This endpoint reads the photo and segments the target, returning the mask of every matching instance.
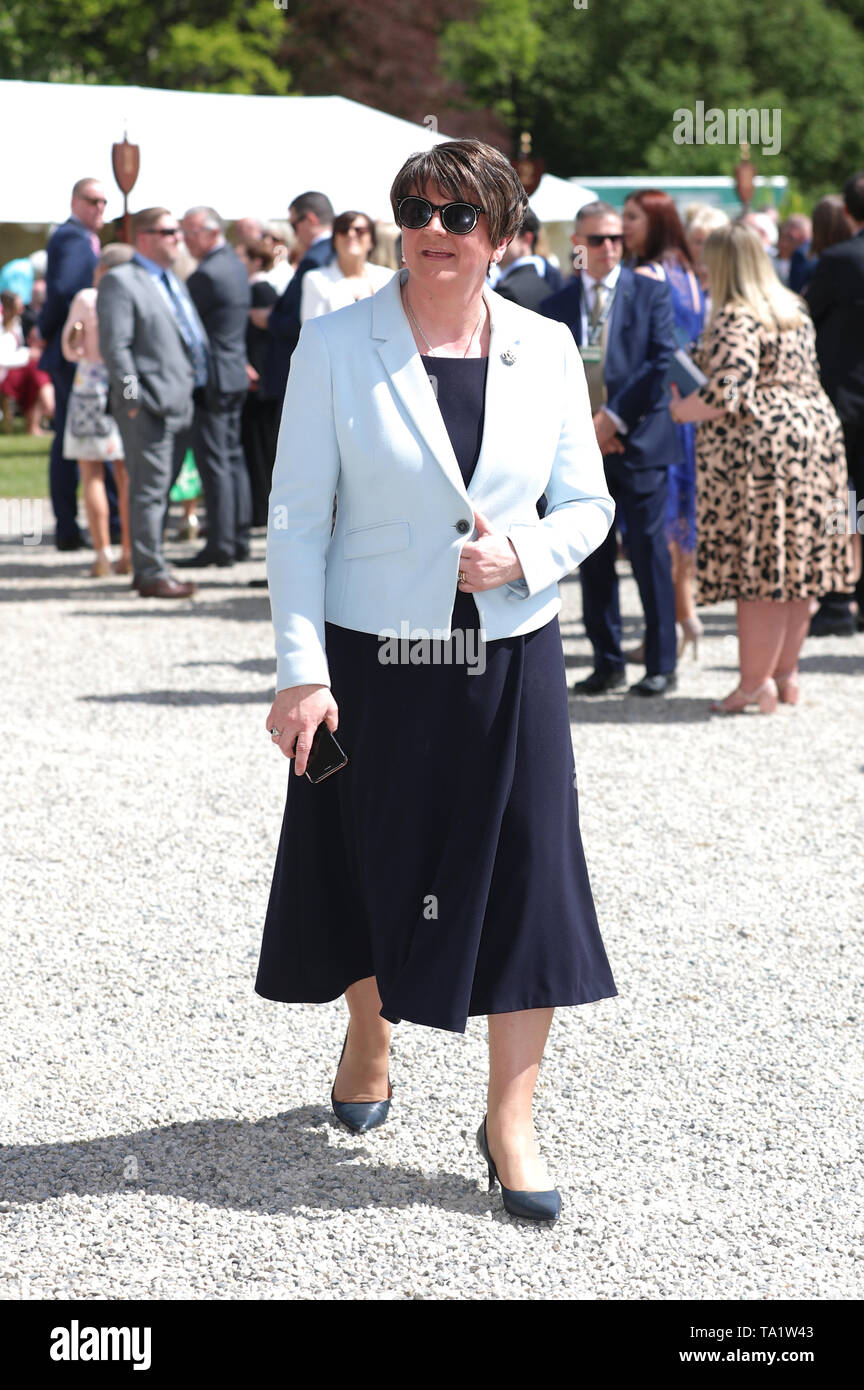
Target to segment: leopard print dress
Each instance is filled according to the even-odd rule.
[[[697,603],[710,604],[730,599],[795,600],[853,588],[851,546],[845,534],[834,534],[828,519],[837,515],[837,498],[846,499],[847,471],[841,423],[819,382],[813,323],[806,317],[798,327],[781,332],[768,330],[749,311],[729,305],[716,314],[697,359],[709,379],[698,395],[710,406],[724,408],[726,415],[700,424],[697,433]]]

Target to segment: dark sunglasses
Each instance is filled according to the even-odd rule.
[[[442,226],[450,233],[458,235],[467,235],[476,227],[479,215],[485,212],[483,208],[466,202],[456,201],[441,205],[434,205],[427,199],[416,196],[406,196],[397,202],[397,217],[401,226],[413,230],[418,230],[428,225],[435,211],[439,214]]]
[[[616,245],[623,242],[623,234],[590,234],[586,236],[587,245],[593,248],[598,248],[604,244],[604,242],[609,241]]]
[[[91,206],[107,206],[107,199],[102,197],[88,196],[84,195],[83,200]]]
[[[170,228],[154,229],[149,229],[146,235],[154,235],[163,237],[172,236],[179,236],[181,233],[181,227],[168,227]]]

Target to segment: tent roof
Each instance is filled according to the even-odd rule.
[[[291,198],[308,189],[324,189],[338,211],[355,207],[377,218],[390,219],[389,191],[394,175],[410,152],[431,147],[448,136],[338,96],[267,96],[184,92],[128,86],[108,86],[0,81],[0,99],[6,131],[27,130],[26,139],[7,139],[3,164],[3,204],[0,221],[43,224],[63,220],[68,213],[71,185],[81,176],[100,178],[109,194],[106,222],[122,213],[122,199],[111,170],[111,146],[125,137],[140,147],[140,174],[130,198],[130,209],[163,204],[178,216],[196,203],[213,205],[228,221],[245,215],[284,219]],[[580,205],[595,195],[565,180],[545,175],[531,203],[541,221],[571,220]]]

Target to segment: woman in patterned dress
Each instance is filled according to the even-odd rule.
[[[736,713],[755,703],[763,713],[773,712],[778,702],[798,703],[798,657],[807,633],[811,597],[851,587],[851,549],[846,536],[829,533],[829,520],[846,488],[846,464],[841,424],[819,381],[813,325],[801,300],[780,284],[757,236],[744,225],[734,224],[713,231],[705,243],[705,260],[709,272],[712,315],[699,362],[709,381],[697,393],[674,399],[670,408],[677,423],[698,422],[697,447],[697,602],[705,604],[737,600],[740,677],[738,688],[711,709],[719,713]]]

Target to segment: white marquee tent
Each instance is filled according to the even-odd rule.
[[[9,136],[17,130],[27,134],[6,140],[0,195],[0,222],[35,225],[60,221],[67,216],[72,182],[88,174],[101,179],[110,195],[105,221],[122,214],[122,200],[111,170],[111,145],[125,137],[140,147],[140,175],[129,200],[131,210],[161,203],[178,215],[198,202],[214,206],[228,221],[246,215],[284,219],[290,199],[308,188],[326,191],[338,212],[355,206],[376,218],[391,219],[388,193],[394,175],[407,155],[449,137],[433,130],[433,117],[423,117],[427,124],[411,123],[341,97],[285,97],[182,92],[134,87],[15,82],[0,82],[0,126]],[[567,181],[545,175],[531,202],[542,222],[570,222],[581,205],[596,195]]]

